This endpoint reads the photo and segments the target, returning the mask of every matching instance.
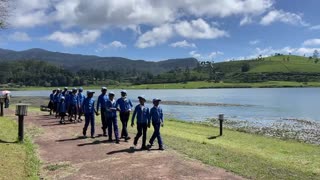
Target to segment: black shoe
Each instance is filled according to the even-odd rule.
[[[149,150],[153,145],[154,144],[149,144],[147,146]]]
[[[147,146],[143,146],[142,145],[141,150],[148,150]]]
[[[126,141],[132,139],[129,137],[125,137],[125,139]]]
[[[60,124],[63,124],[63,121],[61,119]]]
[[[119,140],[116,140],[116,144],[120,144]]]
[[[93,135],[90,136],[92,137],[90,138],[95,139],[95,136]]]
[[[113,140],[112,139],[108,139],[108,142],[113,142]]]
[[[159,149],[160,150],[162,151],[165,150],[163,146],[160,146]]]
[[[103,134],[104,137],[108,137],[108,135],[107,134]]]

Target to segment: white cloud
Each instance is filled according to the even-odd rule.
[[[256,39],[258,40],[253,40],[248,43],[251,45],[255,45],[260,43],[260,40]]]
[[[197,51],[190,51],[189,54],[190,55],[195,58],[199,60],[212,60],[218,56],[223,55],[224,53],[220,51],[214,51],[208,54],[203,55],[203,54],[198,53]]]
[[[23,32],[15,32],[11,34],[10,34],[8,38],[10,39],[8,40],[19,41],[31,41],[31,39],[27,33]]]
[[[99,44],[99,46],[97,50],[95,51],[97,52],[104,51],[102,50],[112,48],[116,49],[120,49],[128,47],[127,46],[127,45],[119,41],[114,41],[112,42],[111,42],[107,44]]]
[[[283,11],[281,10],[273,10],[269,12],[261,19],[260,24],[263,25],[269,25],[275,22],[280,22],[288,24],[297,25],[307,26],[308,24],[303,21],[302,16],[302,15],[297,14]]]
[[[320,25],[314,25],[316,26],[312,26],[308,29],[313,30],[320,30]]]
[[[191,20],[190,22],[186,21],[182,21],[176,24],[174,24],[174,28],[175,30],[180,36],[193,39],[214,39],[220,37],[228,36],[228,33],[215,27],[210,25],[205,21],[202,19],[200,18],[196,20]]]
[[[245,25],[253,23],[252,22],[252,18],[248,16],[245,16],[240,22],[240,26],[241,26]]]
[[[167,24],[166,24],[159,27],[156,27],[149,31],[141,35],[138,39],[136,43],[136,47],[141,48],[153,47],[154,46],[165,43],[166,41],[174,35],[173,29],[172,29],[171,25]]]
[[[320,46],[320,39],[309,39],[303,42],[303,46]]]
[[[251,56],[256,57],[259,55],[262,55],[264,57],[274,55],[275,53],[288,54],[290,53],[296,55],[302,55],[300,56],[307,55],[311,55],[314,51],[315,50],[320,50],[320,47],[316,48],[305,48],[307,47],[292,48],[288,46],[278,49],[275,49],[271,47],[265,48],[264,49],[256,48],[255,51],[254,55]]]
[[[177,47],[186,48],[187,47],[192,48],[196,48],[196,45],[194,43],[190,43],[185,40],[181,41],[180,41],[173,43],[170,44],[171,47]]]
[[[85,0],[67,0],[63,1],[59,0],[14,0],[12,5],[15,9],[12,18],[13,25],[17,27],[33,27],[39,25],[49,24],[54,22],[65,28],[75,26],[87,29],[97,29],[109,27],[122,27],[132,28],[141,25],[161,26],[161,25],[178,21],[182,17],[188,17],[193,16],[198,18],[204,16],[209,18],[218,17],[222,18],[235,15],[244,16],[248,15],[252,16],[259,15],[265,12],[273,6],[273,0],[230,0],[226,1],[216,0],[174,0],[176,1],[168,0],[157,1],[143,0],[97,0],[93,3]]]
[[[65,32],[57,31],[50,35],[45,38],[45,39],[58,42],[61,43],[65,46],[73,46],[91,43],[95,42],[98,37],[100,37],[100,31],[96,30],[89,31],[85,30],[80,33],[70,32]]]

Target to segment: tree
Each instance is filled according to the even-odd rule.
[[[246,64],[243,64],[241,68],[241,72],[248,72],[250,70],[250,66],[249,63],[244,63]]]
[[[314,59],[318,59],[319,55],[319,54],[318,50],[314,50],[313,55],[313,56]]]
[[[8,10],[9,6],[8,2],[10,1],[6,0],[0,0],[0,29],[2,29],[6,27],[7,26]]]

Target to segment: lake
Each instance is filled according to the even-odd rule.
[[[138,103],[137,96],[142,94],[146,96],[148,102],[148,106],[151,107],[151,100],[156,97],[161,98],[165,103],[161,105],[166,115],[178,119],[189,121],[202,121],[211,118],[216,118],[220,113],[225,114],[226,119],[237,120],[243,120],[257,123],[261,125],[269,125],[280,120],[297,119],[301,120],[316,121],[320,122],[320,114],[319,110],[320,106],[320,88],[251,88],[247,89],[190,89],[168,90],[128,90],[128,97],[136,104]],[[14,91],[11,96],[41,96],[48,97],[51,91]],[[111,90],[117,94],[118,98],[120,95],[120,90]],[[99,90],[96,90],[95,98],[99,95]],[[210,103],[218,103],[216,104],[208,104]],[[172,103],[166,103],[166,101],[170,102]]]

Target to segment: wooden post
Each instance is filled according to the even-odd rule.
[[[4,103],[2,101],[0,104],[0,116],[4,116],[4,111],[3,107]]]
[[[223,134],[223,126],[224,114],[219,114],[220,130],[220,136],[224,135]]]
[[[23,115],[19,115],[18,118],[18,138],[19,142],[23,142],[24,138],[24,117]]]

